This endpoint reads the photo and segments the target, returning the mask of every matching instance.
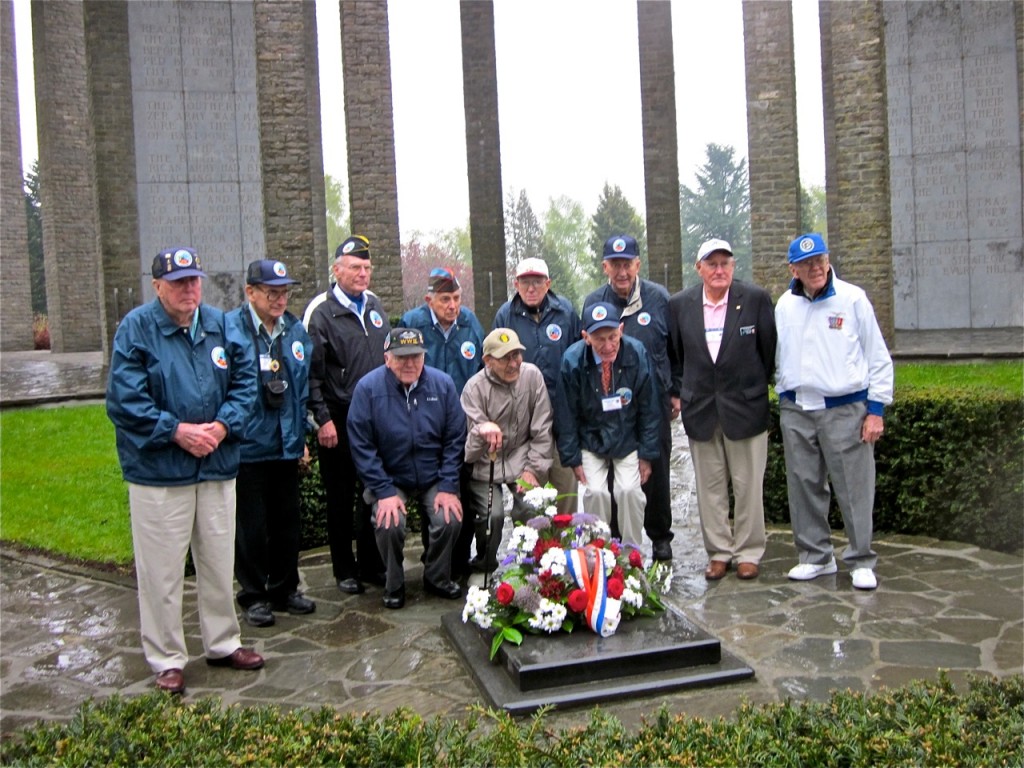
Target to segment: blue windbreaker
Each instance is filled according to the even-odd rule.
[[[434,324],[430,307],[424,304],[405,313],[401,319],[401,326],[420,330],[423,334],[426,350],[425,363],[452,376],[457,392],[460,396],[468,380],[483,367],[482,348],[484,335],[479,321],[471,311],[462,307],[447,338],[438,326]]]

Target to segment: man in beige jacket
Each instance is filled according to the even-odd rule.
[[[530,486],[539,486],[546,482],[553,455],[552,410],[543,375],[538,367],[522,360],[523,346],[514,330],[498,327],[489,333],[483,343],[484,369],[470,378],[462,393],[461,402],[467,418],[466,464],[473,466],[467,508],[476,528],[477,556],[473,566],[488,572],[497,568],[497,551],[501,541],[504,518],[501,487],[506,485],[513,493],[513,519],[522,519],[527,511],[521,501],[524,488],[518,485],[519,480]]]

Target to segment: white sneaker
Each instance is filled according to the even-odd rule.
[[[867,590],[874,590],[877,586],[877,581],[872,569],[864,567],[854,569],[851,574],[852,578],[853,586],[858,589]]]
[[[788,578],[794,580],[810,580],[823,575],[835,574],[837,571],[837,565],[833,556],[828,563],[819,565],[818,564],[804,563],[798,565],[792,568],[788,573]]]

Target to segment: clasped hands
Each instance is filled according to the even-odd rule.
[[[217,449],[219,445],[227,435],[227,429],[221,422],[216,421],[200,424],[181,422],[177,427],[172,438],[173,442],[190,454],[198,458],[202,458],[210,454]]]

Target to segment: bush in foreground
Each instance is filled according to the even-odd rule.
[[[958,693],[944,674],[935,682],[920,682],[870,695],[836,691],[829,701],[739,706],[732,718],[709,721],[670,714],[664,707],[632,734],[615,718],[595,708],[586,726],[554,732],[545,727],[545,712],[520,722],[506,714],[476,707],[462,720],[439,718],[426,720],[403,708],[384,716],[340,714],[329,708],[283,712],[274,707],[222,707],[214,697],[186,703],[159,693],[85,703],[69,723],[36,725],[3,746],[3,763],[12,765],[121,766],[150,765],[413,765],[436,766],[490,765],[511,766],[655,765],[699,766],[896,765],[1019,766],[1024,733],[1024,676],[1002,679],[972,678],[967,692]]]

